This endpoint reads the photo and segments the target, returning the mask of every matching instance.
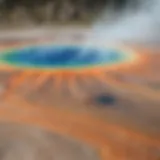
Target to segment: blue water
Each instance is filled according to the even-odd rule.
[[[82,67],[86,66],[95,65],[110,64],[119,62],[123,60],[124,56],[123,54],[117,51],[97,48],[91,48],[86,51],[86,54],[82,54],[84,50],[84,47],[74,46],[39,46],[35,47],[30,47],[12,51],[3,55],[2,60],[3,58],[3,61],[17,65],[43,67],[57,68],[56,67],[62,68],[75,67]]]

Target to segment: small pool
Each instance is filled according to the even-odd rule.
[[[122,52],[117,50],[111,49],[107,49],[103,48],[103,49],[95,47],[96,48],[86,48],[82,46],[71,46],[67,45],[69,46],[35,46],[18,49],[12,50],[1,54],[0,59],[3,63],[16,66],[31,67],[53,68],[77,68],[93,66],[104,65],[109,65],[126,61],[126,55]]]

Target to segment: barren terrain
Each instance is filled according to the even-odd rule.
[[[1,122],[14,123],[24,125],[38,126],[47,131],[65,136],[76,141],[80,141],[89,146],[91,151],[87,152],[91,157],[97,153],[99,154],[99,158],[105,160],[109,159],[112,160],[160,160],[160,76],[159,72],[160,64],[160,55],[157,51],[153,51],[143,46],[139,48],[132,47],[136,54],[139,55],[139,59],[131,64],[88,71],[80,73],[62,71],[58,73],[52,73],[52,71],[17,69],[13,67],[1,66],[0,77],[0,95],[1,93],[0,118]],[[34,44],[48,43],[59,44],[76,44],[80,45],[85,43],[85,38],[86,34],[90,34],[89,28],[78,27],[74,28],[45,28],[16,31],[3,31],[0,37],[0,47],[2,51],[7,48],[19,47]],[[76,151],[65,151],[71,147],[70,143],[65,143],[63,151],[56,151],[54,159],[58,159],[60,154],[66,153],[71,155],[76,154],[72,159],[76,160],[80,159],[85,160],[86,153],[80,152],[81,148]],[[98,95],[106,95],[112,97],[114,103],[102,105],[96,100]],[[7,134],[0,133],[0,138],[5,139],[11,136]],[[25,136],[26,132],[22,132],[18,129],[15,134],[21,134]],[[72,160],[65,156],[61,160]],[[9,133],[12,133],[12,127],[9,125],[6,127],[11,128]],[[49,155],[50,153],[45,148],[44,152]],[[43,151],[43,144],[36,144],[40,145]],[[7,152],[16,152],[14,149]],[[7,140],[12,144],[12,139]],[[0,130],[5,126],[2,124]],[[40,133],[36,131],[35,136]],[[3,146],[0,152],[3,152]],[[89,160],[88,156],[86,159]]]

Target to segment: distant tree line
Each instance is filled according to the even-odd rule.
[[[123,4],[127,1],[125,0],[0,0],[0,22],[3,23],[10,23],[8,22],[17,23],[25,23],[32,22],[40,24],[41,23],[49,23],[55,21],[86,21],[93,18],[94,17],[101,11],[110,3],[113,3],[117,8],[123,6]]]

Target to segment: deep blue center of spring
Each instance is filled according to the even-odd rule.
[[[40,67],[59,68],[66,68],[81,67],[99,65],[106,65],[123,61],[124,55],[120,52],[116,50],[111,50],[96,48],[88,48],[77,46],[36,46],[32,47],[28,47],[17,50],[14,50],[6,54],[2,57],[3,60],[9,63],[21,66],[22,65],[27,67],[28,66]]]

